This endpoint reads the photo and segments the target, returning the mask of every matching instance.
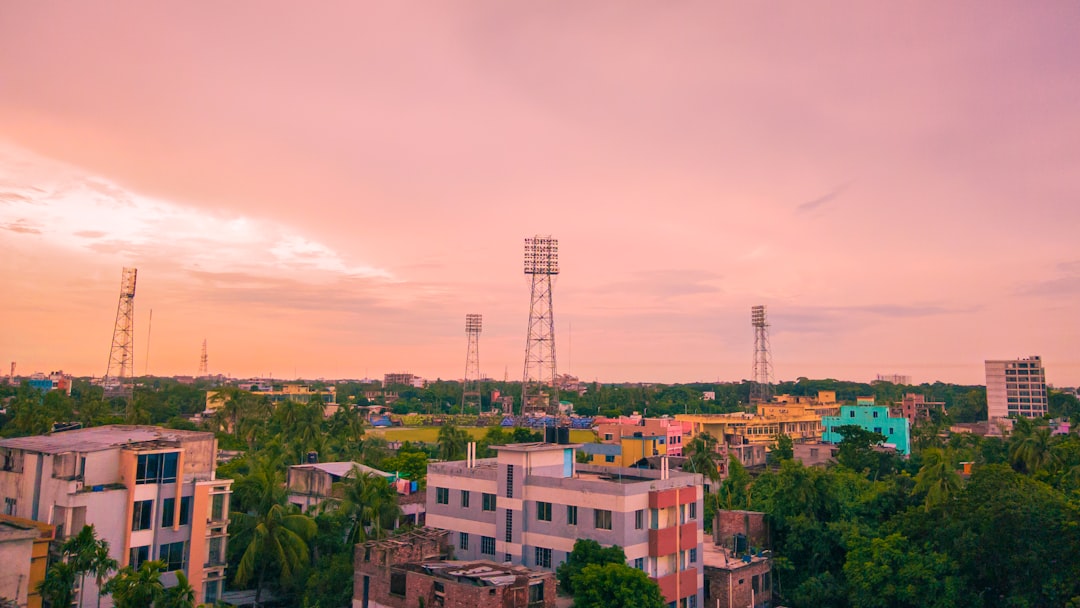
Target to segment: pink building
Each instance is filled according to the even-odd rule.
[[[644,436],[656,436],[665,437],[667,446],[666,455],[671,456],[683,456],[683,443],[688,440],[691,427],[689,423],[667,418],[644,418],[636,414],[628,417],[624,416],[617,419],[606,419],[598,424],[595,429],[601,442],[619,444],[623,437]]]

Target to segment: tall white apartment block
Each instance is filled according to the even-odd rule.
[[[216,478],[217,443],[213,433],[176,430],[150,426],[111,425],[41,435],[0,440],[0,495],[3,499],[3,514],[54,524],[59,542],[79,532],[85,524],[93,524],[99,537],[109,542],[110,555],[122,566],[137,567],[148,559],[164,561],[163,583],[168,587],[177,584],[176,571],[183,570],[196,593],[196,604],[214,604],[220,597],[225,576],[228,515],[232,480]],[[91,575],[72,603],[79,608],[98,607],[95,579]],[[102,596],[100,606],[112,606],[111,596]]]
[[[988,416],[990,420],[1012,416],[1029,418],[1045,416],[1048,410],[1048,402],[1044,368],[1040,356],[1034,356],[1026,358],[1011,360],[989,360],[985,361],[987,394]]]

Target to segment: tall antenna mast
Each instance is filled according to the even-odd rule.
[[[122,271],[121,286],[107,370],[103,381],[106,397],[123,396],[131,398],[133,391],[132,375],[133,371],[133,349],[134,303],[137,269],[124,267]]]
[[[753,382],[750,399],[751,403],[771,402],[773,394],[773,377],[769,336],[766,307],[762,305],[752,306],[752,324],[755,334],[753,373]]]
[[[208,376],[208,361],[207,340],[203,339],[202,345],[198,376],[200,377],[204,377]]]
[[[522,414],[537,413],[546,413],[554,410],[552,403],[558,403],[558,390],[555,383],[557,370],[552,295],[553,277],[559,273],[558,260],[558,240],[548,236],[537,236],[525,239],[524,260],[524,273],[531,278],[530,310],[526,344],[522,389]]]
[[[462,413],[464,413],[466,405],[475,406],[479,412],[482,406],[479,388],[480,371],[478,342],[482,328],[482,314],[466,314],[465,323],[465,328],[468,339],[466,366],[463,384],[463,394],[461,408]]]

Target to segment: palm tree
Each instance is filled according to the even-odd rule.
[[[154,608],[194,608],[196,604],[196,595],[195,591],[191,586],[186,576],[182,570],[176,571],[177,585],[165,589],[158,600],[154,603]]]
[[[1051,450],[1052,431],[1046,426],[1036,426],[1024,419],[1017,419],[1014,428],[1009,448],[1009,455],[1014,468],[1021,469],[1030,476],[1043,469],[1047,468],[1056,463],[1057,457]]]
[[[106,591],[111,594],[116,608],[146,608],[155,604],[162,596],[164,592],[164,586],[160,579],[161,572],[165,567],[165,562],[155,560],[143,562],[137,571],[129,566],[119,570],[115,576],[106,583]]]
[[[915,477],[916,484],[913,489],[913,494],[925,492],[925,507],[928,512],[933,506],[945,504],[959,493],[962,484],[960,476],[955,469],[951,461],[950,453],[938,448],[928,448],[922,452],[923,465]]]
[[[84,592],[86,575],[91,571],[91,565],[97,545],[96,533],[93,525],[84,525],[82,529],[75,535],[68,538],[61,546],[61,552],[67,556],[67,560],[79,579],[79,604],[81,607]]]
[[[63,562],[55,562],[46,572],[45,578],[38,584],[37,591],[51,606],[67,608],[74,599],[75,593],[74,589],[78,572],[71,563]]]
[[[383,538],[387,529],[392,530],[401,515],[397,494],[385,478],[371,473],[361,472],[354,466],[348,478],[334,484],[334,491],[341,494],[337,510],[348,517],[352,523],[348,537],[349,542],[353,544],[364,542],[370,538]]]
[[[461,459],[464,455],[468,441],[467,434],[450,423],[446,423],[441,428],[438,435],[439,455],[440,458],[448,461]]]
[[[97,590],[97,606],[100,608],[102,588],[106,578],[110,572],[117,570],[119,566],[118,561],[110,557],[108,541],[103,540],[98,540],[95,544],[92,558],[89,563],[89,573],[93,574],[95,579]]]
[[[719,460],[720,456],[717,450],[718,443],[717,439],[707,432],[703,432],[692,439],[686,446],[686,452],[688,456],[688,461],[683,467],[685,471],[688,466],[694,472],[704,475],[706,479],[714,483],[720,480]]]
[[[271,567],[279,571],[281,578],[287,580],[309,562],[309,551],[307,542],[315,535],[317,528],[313,519],[305,515],[289,511],[276,503],[258,517],[245,514],[234,514],[234,519],[242,530],[236,540],[247,544],[236,571],[236,582],[244,586],[254,577],[256,581],[255,603],[259,604],[268,572]]]

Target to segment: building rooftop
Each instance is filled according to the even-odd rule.
[[[407,569],[462,583],[472,584],[478,586],[491,586],[498,587],[514,584],[521,577],[541,579],[550,576],[550,573],[531,570],[525,567],[502,564],[489,561],[455,561],[449,560],[404,565]]]
[[[41,534],[36,526],[25,524],[19,522],[13,521],[0,520],[0,543],[30,539],[31,540],[39,538]]]
[[[549,451],[580,448],[583,444],[576,443],[566,444],[562,444],[542,442],[533,442],[529,443],[521,443],[501,445],[494,445],[490,446],[491,449],[499,451],[518,452],[528,452]]]
[[[4,439],[0,441],[0,447],[12,448],[41,453],[90,452],[106,450],[127,445],[154,442],[178,443],[186,441],[214,439],[211,432],[177,430],[153,426],[133,425],[108,425],[34,436]]]
[[[733,552],[725,547],[716,545],[710,542],[705,542],[703,549],[703,562],[706,567],[720,568],[726,570],[734,570],[746,567],[750,565],[767,561],[768,557],[748,554],[736,556]]]
[[[621,454],[621,445],[617,444],[590,443],[588,444],[582,444],[579,450],[590,455],[608,455],[615,456]]]
[[[393,478],[394,474],[383,471],[355,462],[346,461],[344,462],[330,462],[294,465],[290,468],[297,469],[314,469],[323,471],[335,477],[346,477],[350,476],[354,467],[362,473],[365,473],[386,478]]]

